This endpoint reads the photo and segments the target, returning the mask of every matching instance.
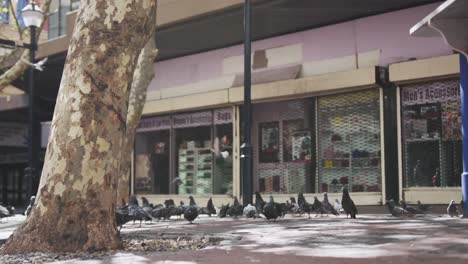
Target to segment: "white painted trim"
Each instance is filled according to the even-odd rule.
[[[135,178],[135,161],[134,148],[133,148],[131,156],[131,167],[130,184],[130,194],[134,194]]]
[[[383,88],[379,88],[380,108],[380,126],[381,134],[380,138],[381,148],[381,183],[382,189],[381,187],[382,194],[381,198],[382,204],[385,204],[386,198],[386,183],[385,162],[386,162],[385,155],[385,144],[384,137],[385,139],[384,118],[384,101]]]
[[[240,106],[233,106],[233,162],[233,195],[239,197],[241,193],[240,186],[240,144],[241,140],[240,133]]]
[[[399,200],[404,199],[403,192],[403,167],[402,146],[402,134],[401,121],[401,104],[400,91],[401,87],[397,86],[396,95],[397,99],[396,101],[397,105],[396,110],[397,108],[397,133],[398,165],[399,170],[398,174],[399,194]]]
[[[412,187],[403,189],[405,200],[410,203],[415,203],[419,200],[424,204],[447,204],[453,199],[458,203],[461,199],[462,196],[461,191],[461,187]]]

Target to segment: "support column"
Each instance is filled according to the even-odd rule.
[[[462,193],[462,197],[464,204],[463,218],[468,218],[468,67],[467,58],[464,54],[460,54],[460,88],[461,100],[462,122],[462,134],[463,156],[463,172],[461,176]]]

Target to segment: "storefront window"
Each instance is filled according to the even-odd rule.
[[[319,155],[318,165],[319,171],[319,181],[318,188],[319,192],[339,192],[343,186],[354,192],[381,192],[381,159],[379,91],[375,89],[367,91],[320,97],[318,101]]]
[[[221,109],[162,117],[144,118],[140,123],[136,139],[135,156],[135,191],[139,194],[222,194],[232,192],[232,109]]]
[[[272,193],[286,193],[313,192],[315,179],[315,167],[313,153],[315,153],[315,146],[313,138],[314,124],[314,99],[301,100],[256,104],[253,108],[253,119],[254,123],[253,140],[255,149],[254,152],[254,169],[257,173],[257,184],[256,189],[261,192]]]
[[[419,84],[402,87],[401,93],[402,111],[402,126],[404,181],[406,187],[429,186],[460,186],[460,177],[462,170],[461,157],[462,153],[461,138],[461,121],[459,81],[453,80]]]

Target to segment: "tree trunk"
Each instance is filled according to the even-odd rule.
[[[132,152],[134,144],[136,129],[140,121],[144,105],[146,101],[147,89],[154,76],[154,71],[153,64],[157,54],[155,39],[153,35],[140,53],[137,66],[134,73],[130,92],[128,112],[126,121],[127,127],[127,135],[124,140],[123,153],[120,172],[118,177],[117,202],[118,204],[122,199],[128,202],[129,190],[129,184]]]
[[[64,252],[105,250],[121,248],[122,244],[117,232],[115,221],[115,207],[117,176],[120,165],[126,122],[130,85],[139,53],[155,29],[155,20],[156,0],[88,0],[81,3],[65,66],[52,123],[51,133],[35,207],[26,222],[18,228],[5,244],[3,253],[45,252],[49,251]]]
[[[9,65],[13,59],[17,62],[13,66],[3,73],[0,77],[0,92],[10,84],[21,76],[29,66],[23,61],[29,61],[29,49],[25,49],[24,51],[20,51],[23,49],[16,49],[10,54],[1,59],[0,65]],[[46,0],[41,7],[44,13],[44,18],[42,23],[37,31],[36,36],[36,43],[38,43],[39,38],[47,18],[52,0]]]

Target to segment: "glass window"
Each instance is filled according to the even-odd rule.
[[[460,176],[462,172],[461,118],[460,93],[458,80],[451,80],[404,86],[401,91],[402,113],[403,167],[405,187],[426,186],[460,186]]]
[[[381,191],[381,159],[379,91],[374,89],[373,90],[321,97],[318,100],[319,158],[318,162],[319,174],[318,192],[339,192],[344,185],[354,192],[376,192]]]

